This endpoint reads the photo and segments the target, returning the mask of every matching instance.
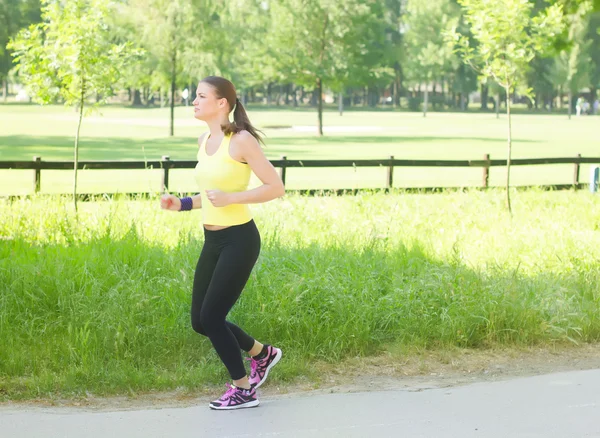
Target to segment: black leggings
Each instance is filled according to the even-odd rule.
[[[226,316],[239,297],[248,279],[260,252],[261,240],[258,230],[253,220],[244,224],[233,226],[217,231],[211,231],[204,229],[205,241],[199,258],[194,277],[191,316],[192,327],[197,332],[208,337],[234,381],[247,376],[240,349],[249,352],[254,345],[255,340],[236,325],[226,320]]]

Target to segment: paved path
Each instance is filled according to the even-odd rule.
[[[28,408],[23,411],[5,407],[0,409],[0,438],[83,438],[226,437],[230,438],[279,437],[378,437],[440,437],[543,438],[600,437],[600,369],[552,374],[501,381],[472,384],[458,387],[417,391],[398,390],[378,392],[273,397],[261,399],[261,407],[231,412],[216,412],[209,409],[205,402],[195,407],[102,412],[69,408]]]

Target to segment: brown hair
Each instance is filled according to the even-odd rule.
[[[222,77],[216,76],[208,76],[200,81],[211,85],[214,89],[218,99],[225,98],[229,104],[230,112],[233,110],[234,121],[226,125],[221,125],[223,131],[226,136],[232,133],[238,133],[243,130],[247,131],[260,142],[264,144],[262,132],[258,130],[252,125],[246,112],[241,102],[237,97],[237,93],[234,84],[230,81]]]

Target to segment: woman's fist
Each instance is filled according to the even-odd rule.
[[[179,198],[173,195],[167,194],[161,196],[160,201],[161,208],[166,210],[179,211],[181,208],[181,202]]]

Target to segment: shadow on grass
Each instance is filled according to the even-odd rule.
[[[143,159],[156,160],[167,154],[172,160],[194,160],[197,152],[197,138],[191,137],[155,138],[149,139],[114,137],[105,138],[97,137],[83,137],[80,142],[80,160],[139,160]],[[346,146],[350,144],[395,144],[399,148],[417,142],[440,144],[448,143],[452,147],[456,147],[456,142],[480,142],[502,144],[506,142],[504,138],[432,136],[334,136],[319,137],[314,135],[306,136],[280,137],[274,135],[266,138],[267,146],[264,151],[268,154],[294,153],[300,155],[310,151],[301,145],[312,144],[320,144],[332,147]],[[74,138],[63,136],[37,136],[14,135],[0,137],[0,156],[4,160],[30,160],[34,155],[41,156],[43,160],[71,160],[74,143]],[[514,143],[539,143],[540,141],[515,138]]]
[[[361,136],[341,136],[337,135],[333,136],[325,136],[323,137],[314,136],[282,137],[271,136],[269,139],[279,145],[293,145],[304,142],[325,144],[339,146],[343,146],[350,143],[355,144],[396,143],[399,147],[406,143],[421,142],[441,143],[459,141],[501,143],[506,143],[506,138],[476,137],[442,136]],[[512,139],[516,143],[542,143],[538,140],[523,139]],[[386,133],[385,129],[380,132]]]
[[[145,155],[147,160],[158,160],[164,155],[169,155],[172,160],[195,160],[198,148],[196,137],[180,137],[147,139],[114,137],[103,138],[99,137],[84,137],[80,139],[80,160],[143,160]],[[72,160],[74,144],[74,138],[63,136],[36,136],[14,135],[12,136],[0,136],[0,156],[2,160],[31,160],[34,155],[41,156],[43,160]],[[267,144],[266,153],[279,153],[290,150]],[[303,153],[307,150],[294,147],[294,152]],[[297,142],[302,143],[302,137]]]

